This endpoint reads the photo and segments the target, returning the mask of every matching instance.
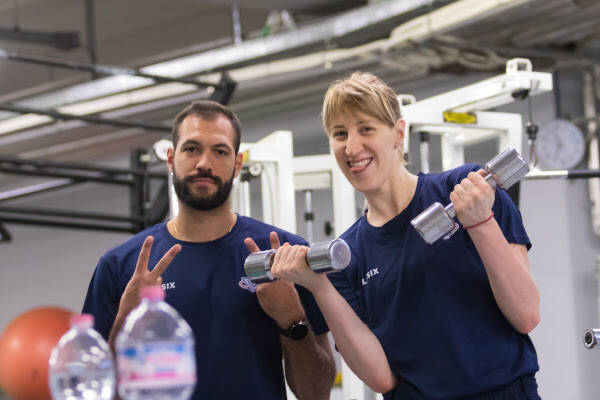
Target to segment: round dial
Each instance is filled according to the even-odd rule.
[[[541,129],[537,136],[536,143],[536,152],[538,159],[543,166],[553,169],[571,169],[578,165],[582,160],[585,153],[585,142],[584,135],[578,127],[569,121],[562,119],[555,119],[544,125]]]

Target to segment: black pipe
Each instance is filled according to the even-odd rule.
[[[133,185],[133,179],[126,179],[111,177],[104,177],[96,175],[88,175],[45,170],[29,170],[16,167],[4,166],[0,165],[0,172],[22,175],[52,177],[73,179],[74,181],[79,182],[87,181],[111,184]]]
[[[140,217],[134,217],[87,212],[67,211],[56,209],[44,208],[46,209],[40,209],[20,207],[8,207],[0,206],[0,213],[2,213],[36,215],[56,217],[62,217],[78,219],[92,219],[112,221],[135,223],[144,223],[144,218]]]
[[[50,116],[50,117],[61,120],[78,120],[95,124],[101,124],[127,128],[140,128],[148,130],[163,132],[171,132],[170,126],[149,124],[138,122],[112,119],[82,115],[67,114],[51,110],[46,110],[13,105],[4,103],[5,104],[0,104],[0,110],[23,114],[33,114]]]
[[[0,58],[40,65],[70,69],[95,73],[101,75],[123,75],[134,76],[151,79],[158,83],[174,83],[192,84],[202,88],[212,87],[216,89],[225,89],[222,83],[217,84],[199,81],[194,79],[184,78],[175,78],[144,73],[137,69],[120,67],[70,60],[66,60],[27,54],[13,52],[0,49]]]
[[[8,190],[4,192],[0,192],[0,203],[6,201],[44,193],[78,184],[79,182],[75,182],[71,180],[66,179],[64,180],[52,181],[46,182],[51,185],[43,186],[45,184],[43,183],[35,185],[22,187],[15,189]],[[36,186],[42,186],[34,189],[32,188]],[[9,195],[7,194],[12,192],[16,192]],[[55,182],[55,184],[51,183]]]
[[[90,62],[94,64],[97,62],[97,51],[96,28],[95,5],[95,0],[84,0],[85,17],[86,43],[86,48]],[[97,78],[95,71],[92,74],[92,80]]]
[[[524,178],[528,180],[553,179],[583,179],[600,178],[600,169],[575,169],[573,170],[560,170],[538,171],[531,172]]]
[[[85,223],[69,222],[58,220],[45,220],[21,217],[17,218],[9,216],[0,215],[0,223],[9,224],[39,225],[76,229],[110,231],[117,232],[136,233],[139,231],[132,227],[126,227],[114,225],[109,225]]]
[[[581,179],[596,178],[600,177],[600,170],[594,169],[595,170],[589,169],[581,169],[579,170],[569,170],[568,172],[567,179]]]
[[[63,31],[47,32],[35,30],[25,30],[17,28],[6,28],[0,27],[0,39],[52,46],[61,50],[71,50],[79,47],[80,45],[79,33],[75,31]]]
[[[132,180],[132,185],[129,186],[129,197],[130,207],[129,207],[131,215],[146,215],[145,211],[146,203],[146,185],[147,181],[144,176],[135,176]],[[148,155],[144,149],[135,149],[130,152],[130,165],[136,169],[140,169],[148,165],[143,160],[145,155]],[[144,220],[135,225],[141,231],[146,225],[146,220]]]
[[[4,226],[0,223],[0,242],[11,242],[12,238],[11,233],[6,230]]]
[[[0,164],[5,163],[11,164],[17,166],[28,166],[38,168],[47,168],[73,170],[88,171],[98,172],[109,175],[128,175],[142,177],[147,177],[166,180],[167,176],[166,173],[155,173],[147,172],[141,169],[128,169],[109,167],[97,165],[88,165],[72,163],[67,163],[42,160],[37,160],[23,159],[15,157],[6,157],[0,156]]]

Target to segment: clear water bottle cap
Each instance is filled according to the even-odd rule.
[[[165,296],[165,292],[160,285],[154,285],[152,286],[147,286],[142,288],[140,292],[140,296],[142,299],[157,300],[164,300]]]
[[[75,314],[71,316],[70,317],[70,324],[71,326],[78,325],[86,325],[93,326],[94,322],[94,316],[91,314]]]

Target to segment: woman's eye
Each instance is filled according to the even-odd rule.
[[[335,138],[339,138],[342,137],[346,135],[346,132],[344,131],[336,131],[331,135]]]

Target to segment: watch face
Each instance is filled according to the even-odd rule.
[[[584,157],[586,144],[583,134],[579,128],[569,121],[561,119],[557,119],[551,121],[543,126],[538,134],[536,142],[536,152],[538,159],[543,166],[553,169],[570,169],[576,167]]]
[[[298,324],[294,324],[291,328],[291,333],[290,337],[294,340],[300,340],[304,338],[307,335],[308,331],[308,327],[306,324],[302,323],[296,323]]]

